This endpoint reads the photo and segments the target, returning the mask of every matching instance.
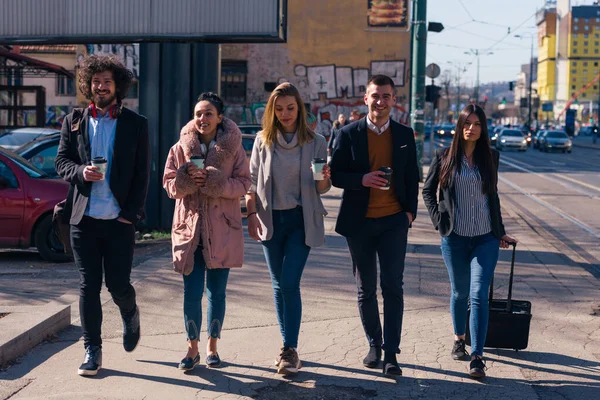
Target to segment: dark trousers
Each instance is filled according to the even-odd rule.
[[[352,258],[358,293],[358,306],[364,330],[370,346],[381,346],[385,352],[400,353],[399,348],[404,308],[403,293],[403,280],[404,264],[407,246],[408,218],[404,211],[393,215],[377,218],[368,218],[361,231],[352,236],[346,238]],[[380,283],[383,297],[384,311],[383,339],[377,299],[377,256],[380,264]]]
[[[86,347],[91,345],[100,346],[102,342],[101,336],[102,310],[100,296],[104,271],[106,285],[114,301],[119,308],[122,316],[131,316],[136,310],[136,298],[134,289],[130,282],[130,277],[133,259],[134,245],[134,226],[113,220],[99,220],[84,216],[79,224],[71,226],[71,241],[75,263],[80,273],[80,296],[79,307],[83,333],[84,343]]]

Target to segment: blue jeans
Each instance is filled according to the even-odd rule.
[[[489,304],[488,298],[489,288],[497,262],[499,253],[499,240],[490,233],[481,236],[469,237],[460,236],[453,232],[447,237],[442,237],[441,249],[443,258],[447,268],[452,289],[450,308],[455,335],[460,336],[466,334],[466,322],[469,296],[471,303],[470,326],[471,342],[471,351],[472,355],[482,356],[487,332],[489,313]]]
[[[224,319],[226,304],[226,288],[230,269],[225,268],[219,269],[207,269],[200,246],[194,254],[194,270],[187,276],[183,275],[184,285],[184,317],[187,336],[188,340],[198,340],[200,335],[202,316],[202,308],[201,303],[204,290],[205,278],[206,276],[206,288],[208,300],[208,316],[207,320],[208,326],[208,336],[214,338],[220,338],[220,334]]]
[[[305,244],[305,231],[302,210],[301,206],[291,210],[273,210],[273,235],[271,239],[262,242],[264,253],[271,277],[274,294],[274,301],[284,347],[297,347],[302,313],[302,307],[300,289],[300,281],[311,248]]]

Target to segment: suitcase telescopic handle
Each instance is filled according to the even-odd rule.
[[[507,302],[506,311],[511,312],[512,290],[514,271],[514,267],[516,250],[516,242],[509,242],[509,244],[513,246],[510,275],[509,280],[508,298]],[[489,302],[491,306],[493,298],[493,294],[494,278],[492,275],[489,292]]]
[[[510,243],[513,247],[511,263],[511,267],[509,281],[508,296],[506,312],[511,312],[512,291],[514,272],[515,257],[516,251],[516,242],[511,242],[513,243]]]

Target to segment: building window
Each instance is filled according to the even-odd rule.
[[[589,18],[585,18],[585,22],[588,23],[589,22]]]
[[[576,86],[574,85],[572,85],[572,89],[575,90],[576,88]]]
[[[587,66],[589,64],[587,62],[583,62],[583,66]]]
[[[221,94],[224,101],[226,102],[242,104],[246,103],[247,75],[247,61],[222,61],[221,70]]]
[[[600,23],[600,18],[596,18],[596,22],[599,23]]]
[[[576,78],[572,78],[572,82],[576,82]]]
[[[600,53],[599,52],[598,48],[597,50],[596,48],[594,52],[596,53],[594,54],[596,54]]]
[[[577,53],[577,49],[573,49],[573,53],[576,54]]]
[[[588,54],[588,50],[586,47],[584,50],[584,54]]]
[[[589,28],[586,24],[586,26],[584,26],[584,28],[586,31],[590,29]]]
[[[588,71],[587,70],[583,70],[583,74],[586,75],[587,75]]]
[[[594,66],[598,66],[598,62],[594,62]]]
[[[578,26],[576,24],[574,27],[575,32],[576,31],[578,30]]]
[[[56,80],[56,96],[76,96],[75,81],[74,79],[63,75],[57,75]]]
[[[584,42],[584,46],[588,46],[588,41],[584,41],[583,44]]]
[[[588,33],[584,34],[584,38],[588,38],[588,34],[586,34]]]
[[[572,74],[576,74],[578,72],[574,69],[572,70],[571,71]]]
[[[573,61],[572,64],[573,66],[577,66],[577,62],[575,61]]]
[[[598,40],[597,42],[596,40],[594,43],[595,46],[598,46],[599,44]]]
[[[593,89],[596,90],[598,89],[598,86],[593,86]]]
[[[573,17],[573,22],[577,23],[579,20],[579,18],[575,17],[574,19]]]
[[[578,44],[578,42],[577,41],[573,41],[573,46],[577,46]]]
[[[595,34],[595,38],[600,38],[600,34]],[[598,28],[597,26],[597,31],[598,29],[599,31],[600,29],[599,30]]]
[[[577,39],[577,34],[575,34],[577,33],[573,34],[573,38],[576,39]]]

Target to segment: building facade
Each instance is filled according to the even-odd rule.
[[[538,91],[540,98],[540,118],[563,119],[565,108],[574,108],[578,110],[578,119],[584,121],[593,118],[597,121],[598,102],[600,97],[600,6],[596,5],[575,6],[571,7],[569,0],[560,0],[556,2],[549,2],[548,6],[538,12],[537,16],[538,36]]]
[[[356,107],[363,113],[367,112],[363,98],[369,77],[376,74],[386,74],[394,79],[398,101],[391,118],[407,123],[410,76],[410,38],[407,1],[392,2],[397,8],[396,17],[380,20],[372,11],[371,2],[360,0],[347,0],[343,2],[327,2],[316,0],[288,2],[288,42],[281,44],[221,44],[221,94],[226,104],[226,114],[239,123],[257,123],[261,120],[265,104],[272,90],[281,82],[289,82],[297,86],[311,113],[312,123],[318,133],[328,136],[333,122],[341,112],[347,116]]]

